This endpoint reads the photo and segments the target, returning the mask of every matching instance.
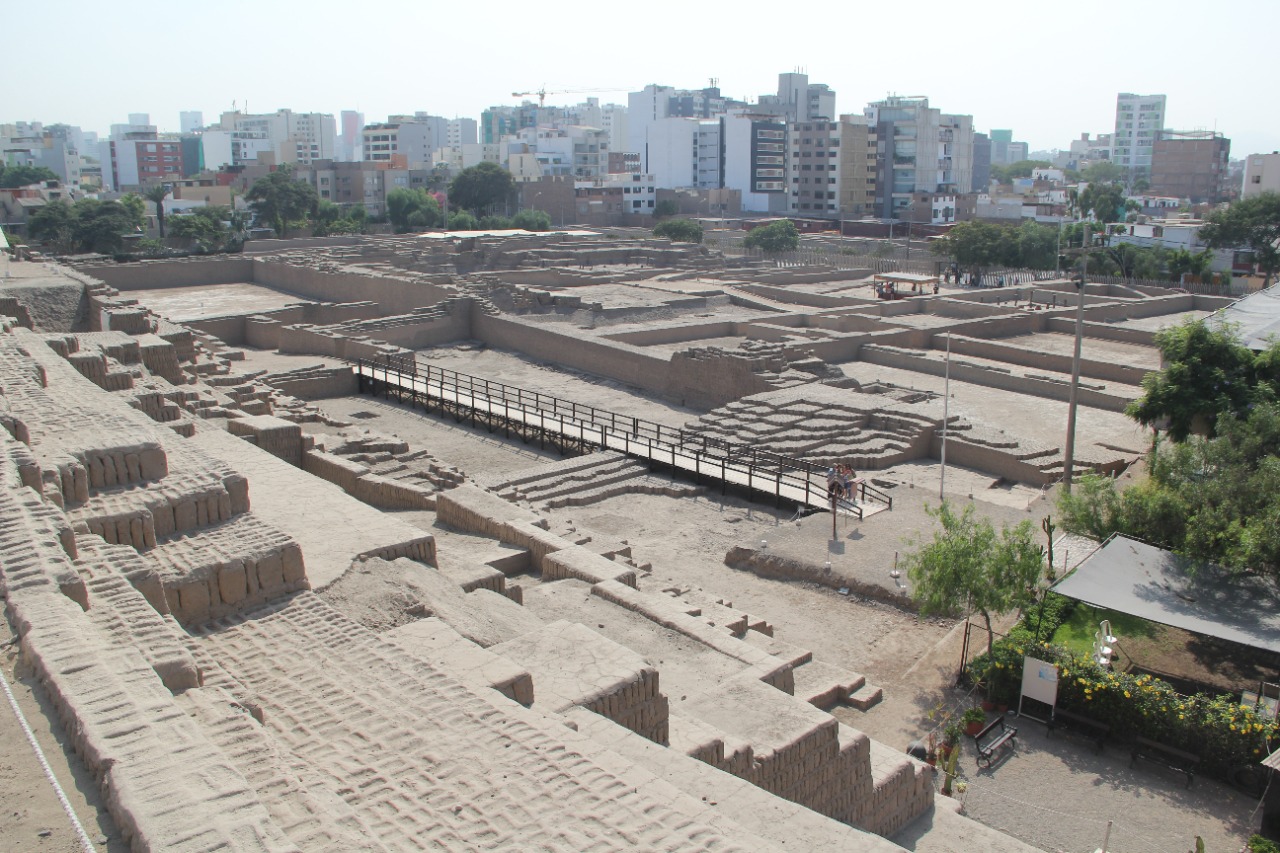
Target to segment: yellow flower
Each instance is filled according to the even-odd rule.
[[[1233,722],[1230,726],[1230,730],[1235,731],[1236,731],[1236,726]]]
[[[1125,698],[1131,698],[1131,695],[1129,691],[1125,689],[1124,694]]]

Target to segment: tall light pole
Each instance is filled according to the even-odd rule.
[[[939,494],[940,500],[944,500],[944,495],[946,464],[946,455],[949,418],[949,379],[950,357],[950,340],[951,334],[948,330],[947,337],[946,356],[944,378],[944,420],[942,432],[941,459],[941,470]]]
[[[1079,296],[1076,319],[1074,351],[1072,365],[1072,378],[1070,388],[1064,467],[1064,491],[1070,494],[1073,477],[1075,434],[1083,329],[1083,315],[1088,258],[1088,249],[1091,239],[1089,226],[1085,225],[1084,232],[1081,275],[1078,284]]]

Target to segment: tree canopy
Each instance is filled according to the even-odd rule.
[[[24,165],[6,166],[0,162],[0,188],[14,188],[47,181],[60,181],[59,176],[51,170],[42,166],[28,166]]]
[[[1014,179],[1031,177],[1036,168],[1051,168],[1052,164],[1048,161],[1038,160],[1024,160],[1006,165],[992,165],[991,174],[999,183],[1006,184],[1011,183]]]
[[[743,242],[744,247],[751,249],[757,248],[770,253],[794,251],[799,247],[799,233],[794,223],[788,219],[781,219],[767,225],[757,227],[748,232]]]
[[[282,166],[254,183],[245,197],[259,220],[270,223],[275,229],[278,236],[284,237],[290,224],[302,222],[314,214],[318,206],[319,199],[315,188],[308,183],[296,180],[291,166]]]
[[[1059,496],[1059,512],[1064,529],[1102,540],[1116,532],[1136,537],[1185,556],[1211,561],[1233,570],[1258,572],[1276,580],[1280,577],[1280,410],[1275,403],[1259,403],[1244,418],[1224,413],[1217,418],[1217,433],[1212,439],[1194,436],[1183,442],[1158,442],[1147,456],[1148,477],[1123,490],[1109,477],[1086,474],[1071,492]]]
[[[136,212],[119,201],[100,201],[93,199],[81,199],[73,205],[61,200],[48,203],[32,214],[28,224],[28,231],[32,237],[54,245],[55,251],[63,253],[94,252],[105,254],[117,254],[123,246],[123,235],[136,232],[138,221]]]
[[[1161,353],[1162,369],[1147,374],[1142,380],[1143,396],[1129,405],[1125,413],[1147,427],[1166,424],[1170,437],[1180,442],[1196,431],[1214,436],[1219,417],[1245,417],[1254,405],[1275,400],[1280,389],[1280,342],[1257,354],[1242,344],[1232,330],[1211,326],[1201,320],[1190,320],[1162,330],[1155,337]]]
[[[433,227],[440,224],[441,213],[439,204],[433,196],[423,189],[396,188],[387,193],[386,200],[387,215],[396,233],[405,233],[416,228],[421,229]]]
[[[1044,573],[1043,550],[1036,542],[1035,529],[1025,520],[1014,527],[1003,527],[998,534],[989,519],[976,517],[974,505],[968,503],[960,513],[950,502],[944,501],[937,509],[927,508],[928,513],[940,522],[941,530],[936,531],[932,540],[906,555],[905,562],[913,596],[923,614],[966,614],[976,612],[983,616],[988,632],[989,651],[993,641],[991,615],[1023,607],[1033,601]]]
[[[193,209],[187,213],[172,215],[169,222],[169,236],[176,238],[184,238],[192,241],[197,252],[207,253],[236,249],[242,243],[246,216],[242,213],[236,213],[228,206],[206,206]]]
[[[1079,206],[1085,213],[1090,213],[1097,222],[1107,224],[1119,221],[1123,218],[1125,211],[1126,192],[1123,184],[1116,182],[1101,183],[1095,182],[1088,185],[1079,197]]]
[[[654,218],[664,218],[678,215],[679,209],[677,202],[671,199],[665,199],[658,201],[653,212]]]
[[[1057,229],[1030,221],[1014,226],[971,220],[953,225],[945,235],[932,242],[932,252],[950,257],[963,268],[976,271],[995,266],[1004,266],[1034,269],[1054,269],[1057,260],[1058,237]]]
[[[312,223],[312,236],[327,236],[341,234],[358,234],[363,233],[367,220],[367,212],[362,204],[354,204],[346,209],[330,201],[321,199],[318,204]]]
[[[448,195],[450,204],[456,208],[470,211],[477,217],[496,212],[510,202],[515,191],[515,183],[511,173],[496,163],[486,161],[460,172],[450,184]]]
[[[1124,168],[1108,160],[1100,160],[1090,163],[1081,170],[1080,175],[1081,180],[1090,183],[1111,183],[1124,181],[1127,173]]]
[[[1265,286],[1270,286],[1272,278],[1280,266],[1280,214],[1280,193],[1266,192],[1232,203],[1225,211],[1217,211],[1210,215],[1207,222],[1199,231],[1199,237],[1209,248],[1226,249],[1247,246],[1253,253],[1255,261],[1265,276]]]
[[[667,219],[657,224],[652,231],[655,237],[664,237],[676,242],[701,243],[704,236],[704,228],[695,221],[687,219]]]
[[[550,231],[552,227],[552,221],[550,215],[543,211],[532,209],[524,209],[515,214],[511,221],[511,227],[536,232]]]

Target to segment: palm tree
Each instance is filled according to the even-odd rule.
[[[165,235],[164,213],[163,204],[169,192],[168,186],[162,184],[158,184],[147,189],[144,194],[144,198],[155,203],[156,207],[158,228],[160,238],[163,239]]]

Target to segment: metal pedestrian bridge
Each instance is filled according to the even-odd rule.
[[[805,511],[832,510],[827,488],[826,467],[674,427],[619,414],[541,393],[430,365],[419,365],[411,354],[355,362],[360,393],[380,396],[494,432],[570,452],[589,452],[599,449],[613,450],[645,462],[652,467],[664,467],[690,475],[696,482],[709,481],[720,483],[722,492],[733,486],[758,496],[771,497],[778,507],[785,502]],[[892,497],[866,482],[859,484],[856,500],[839,500],[836,509],[861,519],[892,507]]]

